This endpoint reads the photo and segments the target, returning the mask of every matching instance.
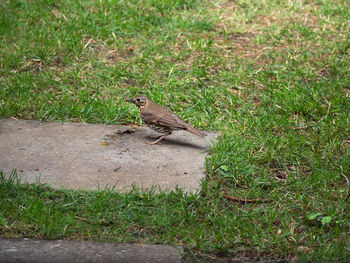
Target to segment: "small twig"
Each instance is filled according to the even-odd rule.
[[[348,180],[347,176],[344,176],[346,175],[342,173],[342,175],[346,180],[348,186],[349,188],[349,178]]]
[[[118,42],[118,40],[114,32],[112,32],[112,35],[116,42]]]
[[[93,39],[94,38],[90,38],[83,48],[83,50],[88,46]]]
[[[273,200],[265,199],[248,199],[238,198],[230,196],[225,196],[223,197],[229,200],[234,202],[249,203],[266,202],[270,202]]]
[[[328,104],[328,107],[326,115],[323,116],[318,122],[318,123],[324,119],[327,118],[330,112],[330,108],[331,108],[332,103],[331,100]]]
[[[118,172],[120,170],[121,166],[118,167],[113,170],[114,172]]]
[[[341,170],[341,175],[345,178],[347,186],[346,195],[346,200],[349,199],[350,195],[349,193],[349,189],[350,183],[349,185],[349,180],[345,174],[343,172],[343,168],[344,167],[340,166]]]
[[[168,75],[168,79],[170,79],[171,76],[173,71],[174,67],[172,67]]]
[[[76,216],[75,217],[75,218],[84,222],[89,223],[91,223],[89,221],[83,218]]]
[[[332,103],[331,100],[328,104],[328,109],[327,110],[326,117],[328,117]]]
[[[298,127],[293,127],[294,130],[302,130],[307,129],[310,127],[308,126],[300,126]]]

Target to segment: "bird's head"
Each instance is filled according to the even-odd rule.
[[[141,97],[137,97],[132,99],[126,99],[126,103],[127,102],[133,103],[139,107],[142,107],[146,105],[149,100],[148,98],[144,96],[139,96]]]

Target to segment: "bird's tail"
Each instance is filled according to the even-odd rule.
[[[206,134],[205,133],[194,128],[190,126],[187,126],[186,129],[188,132],[192,132],[191,133],[200,137],[203,138],[208,135]]]

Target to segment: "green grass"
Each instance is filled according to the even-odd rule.
[[[350,203],[349,199],[350,153],[350,2],[346,0],[275,1],[247,0],[229,1],[161,0],[127,1],[1,1],[0,9],[0,116],[4,118],[37,119],[48,121],[66,121],[115,124],[120,123],[141,123],[135,107],[124,102],[125,98],[143,94],[176,112],[195,127],[222,132],[220,140],[211,150],[206,165],[208,175],[199,194],[184,194],[179,190],[168,193],[140,192],[136,189],[124,195],[107,189],[99,192],[81,192],[51,189],[46,186],[19,184],[14,174],[8,179],[1,173],[0,197],[7,202],[0,202],[0,236],[75,239],[160,244],[183,245],[190,255],[210,255],[232,257],[250,252],[252,256],[269,259],[298,257],[302,261],[346,261],[350,256]],[[227,200],[224,196],[252,199],[269,199],[264,203],[238,203]]]

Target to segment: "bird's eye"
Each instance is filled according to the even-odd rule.
[[[140,100],[140,98],[135,99],[139,102]]]

